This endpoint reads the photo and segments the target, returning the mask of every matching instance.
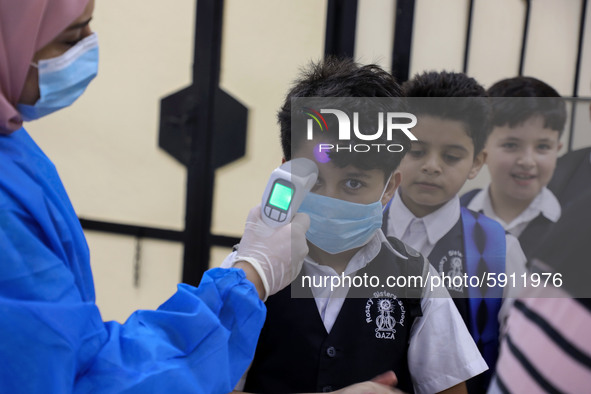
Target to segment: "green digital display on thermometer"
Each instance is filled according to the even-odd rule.
[[[289,208],[292,198],[294,192],[292,188],[282,184],[277,181],[274,185],[269,201],[269,204],[282,210],[287,211]]]
[[[292,217],[296,214],[304,198],[316,182],[318,175],[318,168],[314,162],[305,158],[297,158],[284,163],[273,171],[265,189],[262,199],[261,208],[261,216],[264,223],[271,227],[276,227],[284,225],[291,222]]]

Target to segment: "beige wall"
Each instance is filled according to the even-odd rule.
[[[98,32],[101,48],[100,75],[75,106],[27,126],[32,135],[55,163],[79,216],[101,220],[161,227],[179,230],[184,226],[185,169],[157,148],[159,99],[190,84],[195,1],[127,0],[123,2],[98,1],[92,28]],[[247,156],[217,171],[212,233],[239,236],[249,207],[258,204],[269,173],[280,163],[281,157],[275,115],[285,92],[301,66],[323,55],[326,0],[226,0],[222,57],[221,86],[249,108]],[[181,275],[182,247],[176,243],[142,240],[142,264],[139,288],[133,288],[134,238],[88,232],[98,302],[105,320],[124,320],[135,308],[154,308],[171,295]],[[533,6],[526,73],[546,79],[566,96],[572,92],[580,0],[537,0]],[[524,9],[522,0],[476,0],[469,72],[487,86],[499,78],[516,75]],[[412,74],[427,69],[461,71],[468,0],[417,0],[411,70]],[[363,62],[376,62],[388,69],[391,61],[395,0],[359,0],[356,57]],[[580,95],[591,96],[591,51],[586,49],[583,56]],[[219,264],[227,250],[214,247],[211,266]],[[588,17],[585,48],[590,46],[591,22]],[[591,144],[583,137],[577,144]]]

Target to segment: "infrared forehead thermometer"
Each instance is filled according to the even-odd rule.
[[[308,159],[302,158],[298,158],[286,162],[274,170],[269,180],[262,198],[261,212],[263,221],[270,227],[278,227],[291,222],[292,217],[298,210],[304,198],[316,182],[318,175],[318,169],[315,163]]]

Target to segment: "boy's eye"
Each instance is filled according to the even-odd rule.
[[[444,154],[444,159],[445,161],[450,163],[454,163],[460,160],[461,158],[457,156],[453,155],[446,154],[445,156]]]
[[[548,144],[541,144],[536,147],[540,150],[548,150],[553,149],[551,148],[553,147]]]
[[[360,188],[364,185],[363,182],[360,181],[355,179],[350,179],[345,182],[345,186],[349,189],[354,190],[356,190]]]
[[[517,148],[517,144],[512,142],[506,142],[501,145],[503,148],[511,150]]]
[[[415,158],[419,158],[423,156],[425,152],[424,150],[415,149],[411,149],[409,153],[410,156]]]

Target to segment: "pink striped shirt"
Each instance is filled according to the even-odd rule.
[[[488,393],[505,392],[525,393],[552,392],[582,393],[591,391],[591,309],[588,302],[586,306],[579,301],[571,298],[564,290],[557,288],[528,289],[526,297],[517,300],[509,315],[506,328],[506,334],[502,341],[496,375]]]

